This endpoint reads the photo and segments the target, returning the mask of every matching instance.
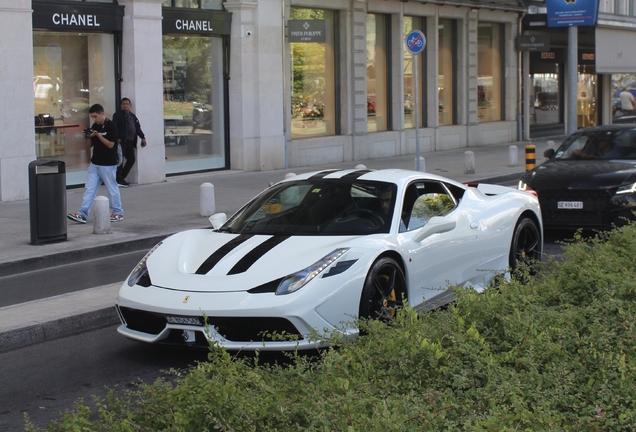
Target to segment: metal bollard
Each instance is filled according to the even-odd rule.
[[[510,167],[514,167],[518,166],[518,149],[516,145],[513,145],[509,146],[509,165]]]
[[[419,159],[419,171],[422,172],[426,172],[425,159],[425,158],[420,156]],[[414,160],[415,165],[415,169],[417,172],[418,168],[418,160],[416,157]]]
[[[94,214],[94,225],[93,234],[112,234],[111,227],[109,201],[108,197],[102,196],[97,196],[94,200],[93,212]]]
[[[214,187],[210,182],[206,182],[200,185],[200,215],[208,217],[214,214],[215,210],[215,198]]]
[[[465,157],[464,174],[475,174],[475,163],[474,152],[470,151],[466,151],[465,153]]]
[[[528,144],[525,148],[525,155],[526,171],[529,171],[535,168],[536,164],[536,157],[535,146],[532,144]]]
[[[297,176],[297,174],[293,173],[288,173],[285,175],[285,179],[291,178]]]
[[[547,143],[547,149],[553,149],[555,148],[555,144],[554,141],[550,140],[548,140]]]
[[[355,169],[361,170],[365,170],[367,167],[363,164],[358,164],[360,165],[356,165]]]

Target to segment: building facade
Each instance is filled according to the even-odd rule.
[[[522,116],[520,59],[515,40],[522,31],[525,6],[506,0],[484,3],[469,1],[313,0],[0,0],[0,72],[4,85],[4,97],[0,99],[0,124],[6,137],[0,144],[0,201],[28,199],[28,163],[38,158],[65,161],[68,187],[83,185],[91,153],[81,132],[89,125],[88,107],[96,102],[103,105],[108,116],[117,110],[120,97],[130,97],[149,144],[137,150],[137,163],[127,180],[139,184],[164,181],[167,175],[225,169],[267,170],[416,154],[416,123],[419,127],[419,149],[423,153],[518,140]],[[412,30],[420,30],[426,37],[425,51],[415,57],[406,50],[405,37]]]

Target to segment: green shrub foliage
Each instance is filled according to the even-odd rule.
[[[578,235],[558,260],[549,260],[524,284],[509,281],[479,294],[469,289],[455,289],[458,301],[446,309],[422,314],[406,307],[391,324],[374,321],[360,323],[365,335],[352,342],[333,340],[331,349],[323,351],[318,358],[293,354],[286,365],[259,363],[259,357],[237,359],[221,349],[212,347],[208,360],[172,381],[160,380],[131,392],[113,393],[105,400],[96,400],[91,410],[81,401],[60,420],[50,425],[49,430],[146,431],[481,431],[560,431],[635,430],[636,303],[634,260],[636,253],[636,226],[627,226],[587,240]]]

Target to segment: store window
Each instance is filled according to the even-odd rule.
[[[336,97],[336,44],[334,30],[335,13],[331,10],[299,8],[290,8],[289,29],[298,27],[309,29],[311,34],[320,36],[298,36],[302,31],[289,31],[291,67],[291,135],[293,139],[337,134]]]
[[[627,115],[633,115],[634,111],[630,112],[627,108],[630,107],[623,107],[621,103],[621,92],[630,92],[636,99],[636,74],[611,74],[611,87],[612,91],[611,96],[611,104],[612,122],[615,123],[621,121],[620,117]],[[626,95],[623,95],[626,106],[627,102],[630,98]],[[633,103],[632,104],[632,108],[636,108]]]
[[[440,18],[438,22],[438,32],[439,46],[438,61],[439,65],[438,78],[438,95],[439,103],[438,107],[439,117],[439,125],[451,125],[456,124],[455,93],[456,95],[456,76],[455,74],[457,66],[456,31],[457,25],[456,20]]]
[[[503,34],[504,28],[503,24],[480,22],[478,26],[478,79],[477,86],[478,108],[478,118],[480,122],[486,122],[502,120],[503,92]]]
[[[549,64],[535,64],[535,72],[531,74],[532,87],[530,97],[531,104],[530,111],[530,125],[539,124],[556,124],[560,123],[560,100],[559,96],[560,92],[558,63],[553,63]],[[552,69],[554,72],[547,72]]]
[[[201,171],[226,167],[225,134],[225,121],[223,71],[223,47],[222,38],[191,35],[185,36],[163,36],[163,76],[164,98],[164,141],[166,149],[166,174]]]
[[[34,75],[33,79],[36,139],[36,154],[38,158],[54,158],[65,162],[67,174],[67,185],[83,184],[85,180],[86,170],[90,162],[91,153],[83,134],[83,129],[90,126],[88,110],[92,104],[101,103],[109,117],[116,111],[116,105],[114,38],[112,34],[87,34],[46,31],[33,31],[33,61]]]
[[[414,93],[415,89],[413,65],[414,65],[413,55],[407,51],[406,45],[403,45],[404,65],[404,128],[415,128]],[[426,126],[426,114],[424,101],[426,98],[426,73],[425,61],[426,57],[423,53],[417,56],[418,96],[419,126]],[[403,34],[405,38],[408,33],[413,30],[419,30],[426,34],[425,27],[425,18],[405,16]]]
[[[162,7],[188,8],[196,9],[217,10],[223,10],[223,0],[164,0]]]
[[[388,56],[388,49],[389,21],[387,15],[375,14],[367,14],[366,26],[367,92],[367,129],[369,132],[384,131],[388,129],[389,100],[388,85],[389,81]]]
[[[594,66],[590,65],[584,65],[578,64],[577,87],[577,125],[579,128],[584,127],[597,126],[597,77]]]

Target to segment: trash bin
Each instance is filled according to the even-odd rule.
[[[29,163],[29,198],[30,218],[31,244],[34,245],[67,240],[67,232],[66,211],[67,207],[66,196],[66,185],[65,162],[54,160],[37,160]]]

